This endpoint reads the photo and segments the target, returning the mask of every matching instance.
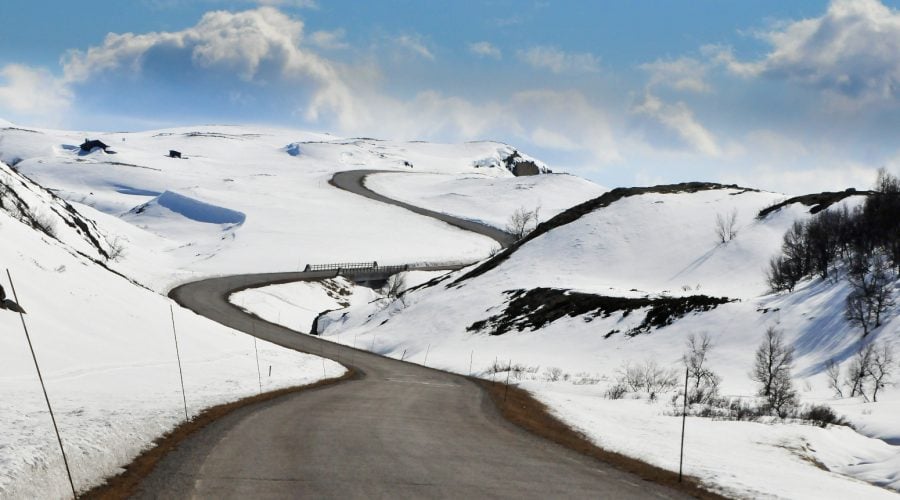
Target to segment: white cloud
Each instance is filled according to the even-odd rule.
[[[875,0],[832,0],[824,16],[787,23],[757,35],[772,46],[770,52],[757,61],[740,61],[728,47],[707,47],[705,52],[733,72],[743,76],[762,76],[775,79],[781,79],[820,89],[832,95],[860,103],[899,99],[900,93],[900,13]]]
[[[402,35],[394,38],[394,41],[398,46],[416,55],[429,60],[433,60],[436,58],[424,43],[421,36],[417,35]]]
[[[338,123],[351,123],[357,119],[357,105],[343,76],[340,66],[318,55],[302,45],[304,25],[302,21],[288,16],[272,7],[261,7],[257,9],[235,13],[224,11],[207,12],[195,26],[176,32],[154,32],[143,34],[109,34],[100,46],[90,47],[86,51],[72,50],[63,60],[64,81],[69,84],[85,82],[103,73],[116,72],[133,75],[139,74],[148,57],[163,51],[167,57],[183,57],[195,67],[235,73],[242,80],[254,82],[264,71],[286,81],[306,82],[314,87],[313,95],[303,115],[308,119],[317,120],[326,112],[337,117]]]
[[[719,156],[722,152],[712,134],[696,120],[690,108],[683,101],[672,104],[666,103],[648,91],[644,95],[642,100],[632,108],[632,113],[649,117],[673,132],[687,145],[697,152],[709,156]]]
[[[593,55],[589,53],[568,53],[553,47],[543,46],[537,46],[524,50],[517,51],[517,57],[522,61],[537,69],[545,69],[557,74],[567,72],[593,73],[599,71],[599,60]]]
[[[252,0],[256,3],[263,6],[282,7],[309,8],[314,9],[318,9],[318,3],[314,0]]]
[[[55,77],[48,70],[17,64],[11,64],[0,68],[0,110],[9,113],[13,113],[18,117],[28,119],[38,119],[55,123],[70,105],[73,96],[71,92],[61,80]]]
[[[868,189],[874,184],[877,168],[853,162],[841,163],[820,164],[814,168],[786,168],[782,165],[777,163],[769,163],[755,166],[748,169],[735,169],[729,175],[728,182],[735,182],[741,185],[760,188],[793,195],[813,193],[827,191],[841,191],[851,187],[859,189]]]
[[[316,31],[310,34],[309,41],[314,45],[322,49],[331,50],[344,49],[350,46],[344,40],[346,34],[344,29],[338,29],[333,31]]]
[[[502,58],[502,53],[500,49],[489,42],[485,41],[472,43],[468,46],[470,51],[475,54],[482,57],[489,57],[498,60]]]
[[[648,72],[650,76],[648,87],[664,86],[683,91],[702,93],[711,91],[711,87],[705,80],[708,67],[705,63],[689,57],[683,57],[673,60],[658,60],[640,65],[640,68]]]

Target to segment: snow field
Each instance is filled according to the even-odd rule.
[[[114,474],[157,438],[183,420],[184,414],[168,299],[134,284],[68,252],[63,246],[0,212],[0,230],[4,243],[0,248],[0,262],[11,271],[39,361],[78,489],[83,490],[101,483],[104,477]],[[0,498],[66,498],[68,486],[57,444],[19,318],[8,311],[0,311],[0,426]],[[204,408],[259,393],[259,385],[253,339],[175,306],[175,317],[189,414],[195,415]],[[345,373],[343,367],[328,360],[323,367],[321,359],[258,341],[263,391],[306,384]],[[12,289],[3,276],[3,286],[12,297]]]

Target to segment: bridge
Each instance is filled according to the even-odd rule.
[[[381,266],[375,261],[370,262],[355,262],[320,264],[307,264],[303,272],[308,273],[333,273],[332,277],[343,276],[359,284],[376,285],[385,281],[392,275],[412,270],[431,271],[451,271],[460,269],[469,264],[445,265],[410,264]]]

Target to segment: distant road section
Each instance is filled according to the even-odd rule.
[[[398,206],[419,214],[439,220],[456,227],[492,238],[505,248],[515,242],[513,235],[497,228],[474,221],[459,218],[446,214],[426,209],[386,197],[367,188],[364,183],[366,175],[380,173],[394,173],[400,175],[409,173],[385,170],[354,170],[336,173],[331,180],[331,184],[341,189],[381,202]]]
[[[302,280],[314,280],[332,276],[333,272],[259,274],[214,278],[179,286],[169,294],[174,300],[199,314],[230,327],[294,350],[321,355],[356,369],[360,379],[289,395],[240,409],[196,433],[167,455],[141,485],[138,498],[391,498],[513,498],[520,499],[613,498],[617,499],[682,498],[681,494],[534,436],[505,420],[482,388],[464,377],[381,356],[294,331],[253,318],[226,300],[229,295],[241,289]],[[340,173],[334,184],[377,200],[360,184],[369,171]],[[465,228],[474,223],[436,214],[455,226]],[[509,241],[503,232],[494,232],[503,241]],[[409,206],[416,213],[429,212]],[[476,233],[489,231],[482,225]]]

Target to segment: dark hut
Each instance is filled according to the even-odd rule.
[[[106,152],[109,147],[108,145],[99,140],[93,140],[85,139],[85,142],[80,145],[80,149],[85,152],[90,152],[95,148],[99,148]]]
[[[168,156],[171,158],[182,158],[181,152],[174,150],[170,150]]]

